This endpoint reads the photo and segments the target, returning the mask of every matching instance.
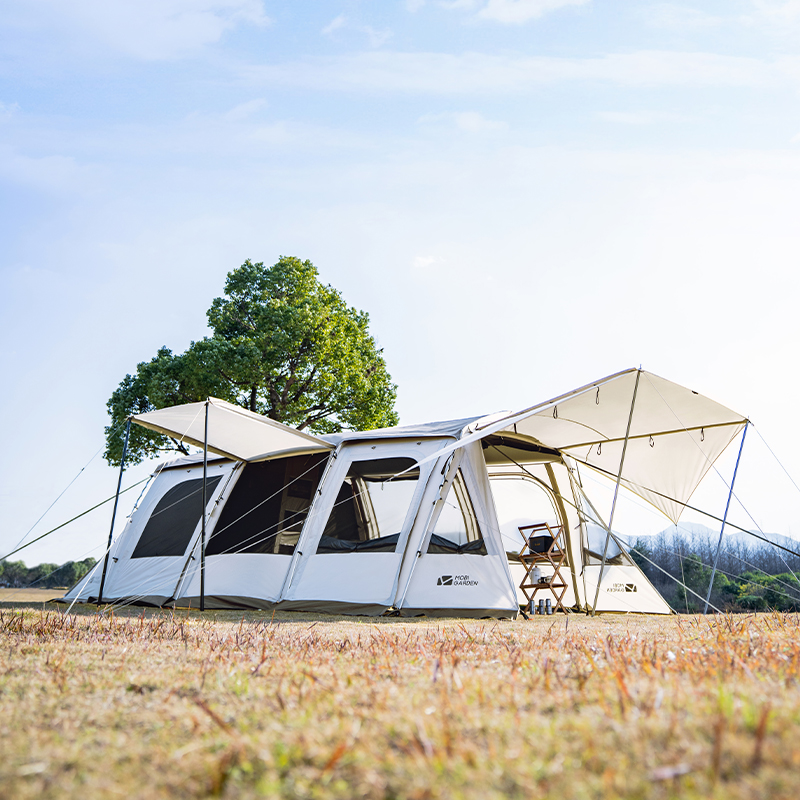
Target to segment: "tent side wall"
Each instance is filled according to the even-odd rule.
[[[199,537],[201,512],[202,465],[188,465],[180,468],[160,469],[142,500],[111,546],[103,600],[111,602],[129,601],[141,604],[162,605],[173,598],[186,564],[187,554]],[[232,462],[220,462],[208,466],[209,493],[207,509],[219,501],[236,467]],[[97,599],[102,571],[102,563],[87,579],[81,580],[65,597],[66,601],[93,602]]]
[[[306,518],[313,510],[313,503],[318,494],[321,477],[329,461],[327,453],[286,456],[273,460],[241,465],[236,480],[214,508],[207,523],[208,537],[205,562],[205,606],[212,608],[273,608],[278,601]],[[194,544],[192,568],[188,569],[176,598],[176,605],[197,607],[200,599],[199,538]]]
[[[445,480],[433,481],[428,503],[437,503],[433,514],[417,529],[418,543],[409,542],[405,578],[408,587],[396,602],[402,616],[463,616],[515,618],[519,608],[501,536],[480,443],[473,443],[457,452]],[[483,543],[481,555],[469,552],[470,548],[448,553],[437,551],[433,537],[444,506],[459,502],[462,515],[474,515]],[[455,498],[453,488],[456,480],[463,481],[467,497]],[[447,457],[438,462],[433,474],[441,478]]]
[[[430,492],[429,480],[435,471],[432,462],[420,469],[415,466],[417,460],[446,444],[447,439],[385,439],[377,441],[361,440],[343,443],[314,503],[293,559],[279,608],[359,614],[379,614],[391,607],[395,596],[404,555],[418,525],[419,512]],[[382,476],[370,475],[372,469],[386,472]],[[406,469],[411,471],[404,476],[391,477]]]

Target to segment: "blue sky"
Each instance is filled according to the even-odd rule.
[[[178,351],[205,334],[205,310],[223,286],[226,273],[247,258],[273,263],[282,253],[311,259],[352,305],[367,310],[399,389],[399,410],[405,423],[523,406],[638,363],[749,415],[793,474],[800,475],[800,438],[790,426],[800,388],[796,370],[800,176],[800,1],[754,0],[697,3],[613,3],[596,0],[486,0],[287,3],[245,0],[6,0],[0,9],[0,311],[2,318],[0,434],[4,452],[0,546],[13,546],[102,444],[106,400],[122,377],[164,344]],[[790,534],[797,497],[773,465],[752,467],[747,505],[765,528]],[[113,492],[116,474],[96,458],[35,531],[43,530]],[[29,563],[82,556],[105,539],[109,513],[102,511],[24,556]],[[752,436],[753,464],[766,453]]]

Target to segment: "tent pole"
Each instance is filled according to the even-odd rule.
[[[126,425],[118,479],[118,483],[112,515],[108,541],[108,546],[105,555],[100,587],[97,602],[98,608],[102,603],[102,598],[107,572],[114,527],[120,492],[123,473],[129,438],[129,434],[131,423],[131,417],[128,417]]]
[[[742,436],[730,488],[717,547],[714,559],[712,572],[704,607],[703,613],[707,615],[714,580],[716,571],[728,513],[741,456],[748,426],[747,421]]]
[[[205,550],[206,528],[207,486],[207,464],[208,442],[208,411],[209,403],[207,398],[205,405],[203,468],[202,504],[201,527],[201,548],[200,555],[201,559],[200,580],[200,610],[205,611]]]
[[[612,528],[614,515],[625,457],[631,426],[638,386],[641,373],[641,368],[636,372],[636,378],[623,448],[615,488],[610,516],[601,564],[601,569],[596,588],[595,596],[592,608],[592,616],[595,616],[601,583],[605,567],[607,555],[607,551]]]

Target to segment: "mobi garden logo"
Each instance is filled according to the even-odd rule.
[[[633,583],[615,583],[606,590],[612,592],[638,592],[637,585]]]
[[[479,581],[475,579],[471,579],[469,575],[458,575],[454,576],[450,575],[443,575],[437,579],[437,586],[477,586]]]

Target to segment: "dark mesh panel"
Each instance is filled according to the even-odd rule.
[[[311,455],[294,457],[245,465],[243,473],[239,478],[226,502],[214,531],[206,547],[206,555],[220,555],[230,553],[267,553],[292,554],[319,482],[321,470],[328,456]]]
[[[323,538],[337,539],[343,541],[356,542],[360,540],[357,512],[354,489],[350,483],[345,481],[340,489],[330,516],[323,533]]]
[[[183,482],[173,487],[163,496],[150,516],[131,557],[135,558],[173,556],[182,556],[185,552],[202,514],[202,479],[191,479]],[[220,480],[218,475],[207,480],[207,498],[211,497]]]
[[[395,552],[400,538],[399,531],[405,518],[414,485],[419,477],[419,469],[414,469],[416,463],[413,459],[404,457],[352,462],[341,486],[316,550],[316,554],[326,554],[364,552]]]
[[[475,541],[470,541],[460,545],[448,539],[432,533],[427,552],[430,554],[461,554],[488,555],[483,538]]]

